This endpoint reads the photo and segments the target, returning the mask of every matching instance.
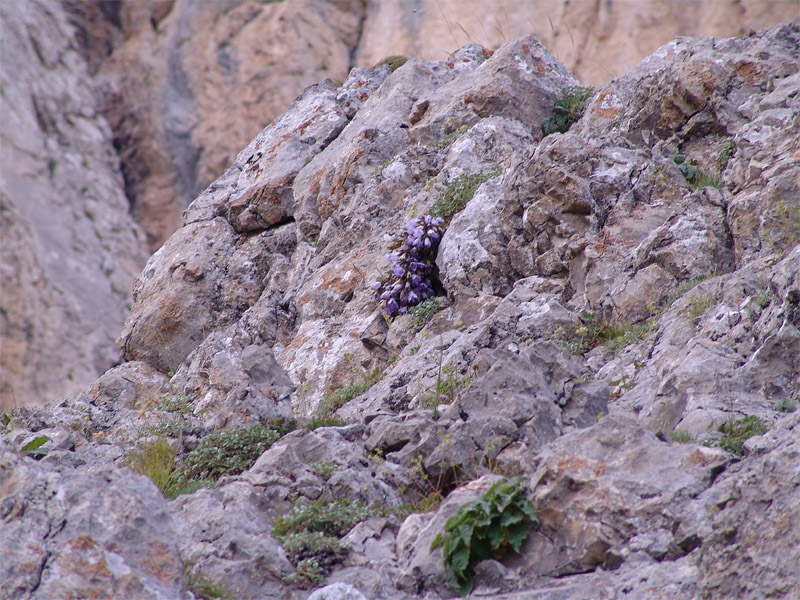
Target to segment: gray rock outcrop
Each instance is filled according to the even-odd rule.
[[[235,459],[243,449],[219,441],[259,423],[281,437],[205,487],[156,506],[186,568],[173,585],[202,596],[201,574],[240,598],[451,598],[441,551],[430,545],[449,517],[504,476],[519,476],[539,515],[518,555],[508,552],[475,565],[473,598],[719,598],[793,598],[800,572],[797,456],[800,392],[800,169],[796,147],[800,100],[800,25],[790,23],[734,39],[675,39],[622,77],[575,101],[577,80],[532,36],[508,42],[494,53],[471,43],[446,62],[409,61],[398,68],[354,69],[340,88],[326,82],[308,88],[185,212],[183,224],[150,260],[136,283],[134,304],[119,341],[124,360],[83,393],[42,409],[13,414],[5,428],[10,465],[48,477],[88,482],[100,472],[127,482],[130,451],[156,442],[170,449],[174,475],[205,451],[205,461]],[[391,268],[385,257],[406,222],[459,195],[465,205],[455,208],[438,249],[434,304],[390,319],[381,314],[370,286]],[[578,102],[572,123],[553,133],[557,102]],[[38,517],[5,510],[2,526],[15,531]],[[124,511],[109,509],[101,539],[112,536]],[[16,598],[36,597],[28,580],[19,580]],[[131,585],[149,586],[146,570],[133,570]]]
[[[44,2],[6,2],[0,8],[2,35],[2,64],[0,104],[3,126],[0,162],[0,217],[2,230],[0,296],[0,407],[8,409],[72,396],[120,360],[113,342],[131,306],[131,283],[147,258],[144,234],[129,213],[118,157],[113,146],[111,128],[103,115],[99,91],[91,79],[73,28],[60,4]]]

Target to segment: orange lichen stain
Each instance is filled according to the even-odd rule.
[[[744,80],[749,84],[753,85],[758,83],[761,78],[761,71],[755,63],[750,61],[742,61],[737,67],[737,76]]]
[[[582,457],[568,457],[560,460],[557,464],[557,469],[577,473],[587,470],[591,471],[595,477],[598,477],[604,475],[606,471],[606,465],[600,461],[590,461]]]
[[[698,449],[696,449],[687,457],[686,461],[691,465],[706,467],[710,464],[723,460],[722,455],[707,456]]]
[[[168,546],[165,544],[156,540],[151,540],[149,544],[150,546],[150,552],[141,558],[140,565],[145,572],[154,576],[163,583],[170,584],[178,580],[182,575],[182,571],[179,566]]]
[[[89,535],[81,535],[69,541],[66,545],[66,551],[63,556],[63,562],[65,567],[72,572],[80,574],[112,578],[112,574],[107,565],[103,551],[95,541]]]
[[[622,110],[622,106],[618,98],[609,90],[603,90],[592,104],[593,106],[593,112],[601,118],[612,119],[617,117]]]

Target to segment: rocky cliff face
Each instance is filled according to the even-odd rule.
[[[522,37],[493,51],[468,44],[446,62],[410,61],[397,68],[354,69],[340,87],[328,81],[309,87],[185,211],[182,225],[149,261],[135,283],[133,307],[118,342],[124,361],[79,395],[41,409],[22,409],[5,419],[0,474],[4,593],[11,598],[50,598],[70,593],[157,598],[453,598],[441,547],[431,548],[449,518],[511,476],[538,511],[519,549],[464,561],[477,598],[794,598],[800,573],[800,329],[800,121],[800,26],[788,24],[740,38],[678,38],[608,85],[589,93],[534,37]],[[385,318],[370,286],[392,269],[386,257],[410,220],[432,212],[447,218],[436,258],[435,298],[393,319]]]
[[[0,6],[2,37],[2,78],[0,98],[3,126],[0,162],[0,221],[2,225],[2,270],[0,274],[0,407],[7,409],[24,404],[36,404],[77,393],[107,369],[120,362],[113,340],[131,307],[130,282],[146,259],[145,235],[129,214],[118,157],[112,144],[112,132],[101,111],[98,90],[90,78],[82,52],[63,10],[57,4],[8,2]]]
[[[597,85],[623,72],[676,34],[728,36],[798,18],[795,3],[748,0],[729,5],[664,2],[630,3],[495,2],[487,18],[485,2],[199,2],[184,0],[81,2],[66,0],[58,3],[18,2],[4,9],[3,88],[14,92],[4,95],[4,118],[3,193],[9,207],[4,213],[2,312],[8,316],[1,333],[3,385],[0,408],[36,404],[73,394],[118,360],[109,341],[119,333],[129,299],[129,290],[148,253],[156,251],[181,224],[181,211],[234,161],[235,155],[307,86],[328,77],[342,82],[352,66],[371,67],[387,55],[404,54],[419,59],[445,60],[452,49],[473,41],[489,48],[533,32],[583,83]],[[62,155],[98,156],[72,169]],[[57,227],[48,229],[41,214],[56,216]],[[65,281],[59,276],[80,270],[82,274]],[[131,238],[132,219],[143,230]],[[59,264],[55,271],[42,262]],[[86,242],[101,235],[101,243]]]

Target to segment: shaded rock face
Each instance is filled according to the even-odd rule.
[[[152,483],[146,477],[107,466],[94,474],[84,469],[58,473],[21,457],[4,444],[0,454],[0,496],[2,500],[2,562],[3,593],[5,598],[22,598],[113,597],[173,599],[184,598],[186,591],[182,564],[175,542],[175,527],[166,502]]]
[[[0,192],[0,220],[2,228],[2,267],[0,281],[0,405],[4,409],[67,397],[79,391],[119,360],[113,341],[131,307],[130,283],[146,259],[144,234],[129,214],[118,159],[112,144],[112,132],[101,111],[100,95],[90,77],[78,43],[61,5],[43,2],[10,2],[2,5],[2,90],[0,106],[3,116]]]
[[[156,3],[121,3],[112,14],[94,14],[92,8],[77,7],[76,21],[83,24],[90,58],[96,63],[96,79],[104,94],[105,114],[112,128],[133,213],[148,235],[151,251],[157,250],[180,224],[180,212],[212,181],[224,171],[238,151],[289,104],[304,87],[327,76],[345,78],[350,66],[350,54],[357,41],[362,7],[358,2],[300,4],[296,3],[212,3],[180,1]],[[100,60],[93,58],[109,45],[112,49]]]
[[[4,105],[3,192],[3,314],[3,407],[36,404],[75,393],[118,359],[108,340],[117,335],[129,300],[129,289],[148,252],[155,252],[182,223],[181,211],[231,164],[238,152],[307,86],[326,77],[343,81],[352,66],[368,68],[388,55],[405,54],[418,59],[444,60],[455,46],[472,41],[490,48],[521,35],[533,33],[585,83],[599,84],[620,73],[676,34],[734,35],[798,17],[794,3],[747,0],[730,7],[707,3],[688,10],[673,2],[651,2],[644,8],[619,4],[498,2],[489,9],[481,2],[404,3],[400,2],[199,2],[188,0],[85,2],[66,0],[60,3],[18,2],[4,10]],[[231,222],[241,231],[282,219],[292,201],[291,174],[274,172],[255,190],[256,202]],[[462,245],[468,260],[484,260],[475,247]],[[485,290],[499,284],[480,271]],[[483,111],[499,117],[504,114],[489,102]],[[738,209],[744,216],[754,214],[746,199]],[[63,360],[65,347],[76,360]],[[416,107],[418,117],[424,113],[424,101]]]
[[[474,598],[563,598],[791,598],[799,578],[797,444],[800,355],[800,173],[796,144],[800,103],[800,26],[789,24],[736,39],[678,39],[591,96],[567,132],[542,135],[556,101],[576,85],[574,77],[533,37],[519,38],[492,52],[471,43],[443,63],[410,61],[398,68],[354,69],[340,88],[326,82],[310,87],[242,151],[229,169],[186,209],[183,224],[150,260],[137,281],[133,308],[118,342],[126,362],[105,373],[88,391],[40,410],[20,410],[4,428],[9,445],[29,455],[31,440],[46,434],[40,465],[11,453],[11,462],[54,478],[85,478],[89,471],[133,477],[122,465],[128,451],[160,437],[169,442],[180,465],[212,430],[236,431],[255,422],[296,425],[241,471],[166,504],[186,571],[224,584],[237,598],[266,598],[322,598],[450,598],[441,550],[430,545],[457,508],[475,500],[503,476],[520,476],[539,515],[518,555],[499,556],[476,565]],[[479,182],[450,219],[437,252],[436,310],[384,319],[369,284],[385,275],[395,233],[464,186],[465,176]],[[272,534],[276,520],[303,505],[335,506],[374,509],[327,545],[292,554]],[[125,511],[109,510],[104,528],[112,532]],[[27,580],[20,580],[18,597],[32,597]],[[138,570],[135,585],[150,585]]]
[[[420,59],[444,60],[455,46],[472,42],[492,48],[522,35],[535,34],[583,82],[597,86],[633,67],[637,61],[676,35],[706,35],[727,36],[797,18],[797,12],[790,2],[744,1],[727,11],[716,5],[693,6],[691,10],[673,2],[654,2],[642,7],[613,3],[600,6],[584,3],[543,2],[532,6],[523,2],[501,1],[488,10],[482,2],[446,1],[433,5],[396,2],[244,3],[208,3],[179,0],[161,0],[157,2],[125,2],[110,4],[66,3],[93,73],[105,94],[104,113],[112,127],[134,216],[147,234],[150,251],[155,251],[180,224],[180,212],[229,165],[235,155],[269,120],[277,116],[305,86],[327,77],[343,80],[351,66],[370,67],[386,56],[404,54]]]

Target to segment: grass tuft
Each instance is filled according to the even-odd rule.
[[[488,171],[481,171],[468,175],[461,175],[450,182],[437,196],[430,213],[433,217],[441,217],[448,224],[455,213],[461,211],[472,198],[477,190],[483,183],[500,175],[502,171],[498,166]]]

